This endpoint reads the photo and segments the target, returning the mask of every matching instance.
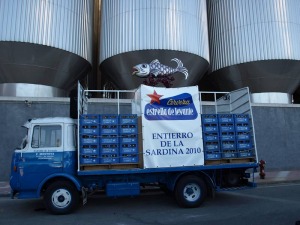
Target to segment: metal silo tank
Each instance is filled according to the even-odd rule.
[[[252,93],[252,99],[256,102],[269,102],[288,103],[291,99],[291,95],[299,85],[300,79],[300,46],[299,42],[300,30],[300,1],[296,0],[270,0],[266,1],[256,0],[239,1],[233,0],[209,0],[208,5],[209,31],[211,62],[212,73],[207,76],[216,85],[218,90],[227,91],[247,86],[249,86]]]
[[[67,92],[75,83],[80,78],[85,77],[91,66],[93,4],[93,0],[21,0],[23,1],[0,0],[0,7],[0,95],[11,96],[65,96]]]
[[[174,68],[178,65],[176,61],[170,61],[174,58],[179,59],[188,70],[188,77],[179,72],[173,75],[172,87],[183,86],[197,84],[200,79],[208,68],[209,60],[208,37],[207,25],[206,0],[131,0],[121,0],[117,1],[103,0],[101,4],[101,22],[100,55],[99,64],[103,75],[108,76],[119,89],[130,89],[135,88],[148,79],[132,75],[132,69],[135,65],[143,63],[149,64],[156,59],[162,64]]]

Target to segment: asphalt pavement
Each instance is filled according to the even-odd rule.
[[[264,179],[261,179],[258,172],[254,174],[254,181],[259,185],[269,184],[276,183],[280,183],[291,182],[300,181],[300,171],[295,171],[266,171],[266,174]],[[8,181],[0,181],[0,197],[5,197],[10,196],[10,190],[11,192],[10,186]]]

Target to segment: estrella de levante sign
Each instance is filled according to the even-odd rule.
[[[198,114],[193,101],[192,95],[188,93],[184,93],[177,95],[165,98],[154,90],[153,94],[148,94],[151,100],[149,104],[145,104],[144,115],[147,120],[195,120],[198,116]]]

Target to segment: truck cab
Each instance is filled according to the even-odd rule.
[[[13,191],[12,194],[13,196],[17,194],[19,198],[39,198],[45,188],[45,184],[49,183],[52,177],[64,176],[63,177],[72,176],[76,171],[76,121],[70,118],[55,117],[51,118],[30,119],[22,126],[27,129],[26,136],[24,137],[20,147],[14,151],[12,159],[11,170],[10,184]]]

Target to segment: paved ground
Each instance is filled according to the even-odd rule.
[[[254,178],[255,182],[259,185],[264,184],[276,183],[280,183],[296,181],[300,181],[300,171],[266,171],[266,175],[265,179],[260,179],[259,174],[260,173],[256,173],[254,174]],[[9,182],[7,181],[0,181],[0,197],[6,196],[10,196],[10,189]]]

